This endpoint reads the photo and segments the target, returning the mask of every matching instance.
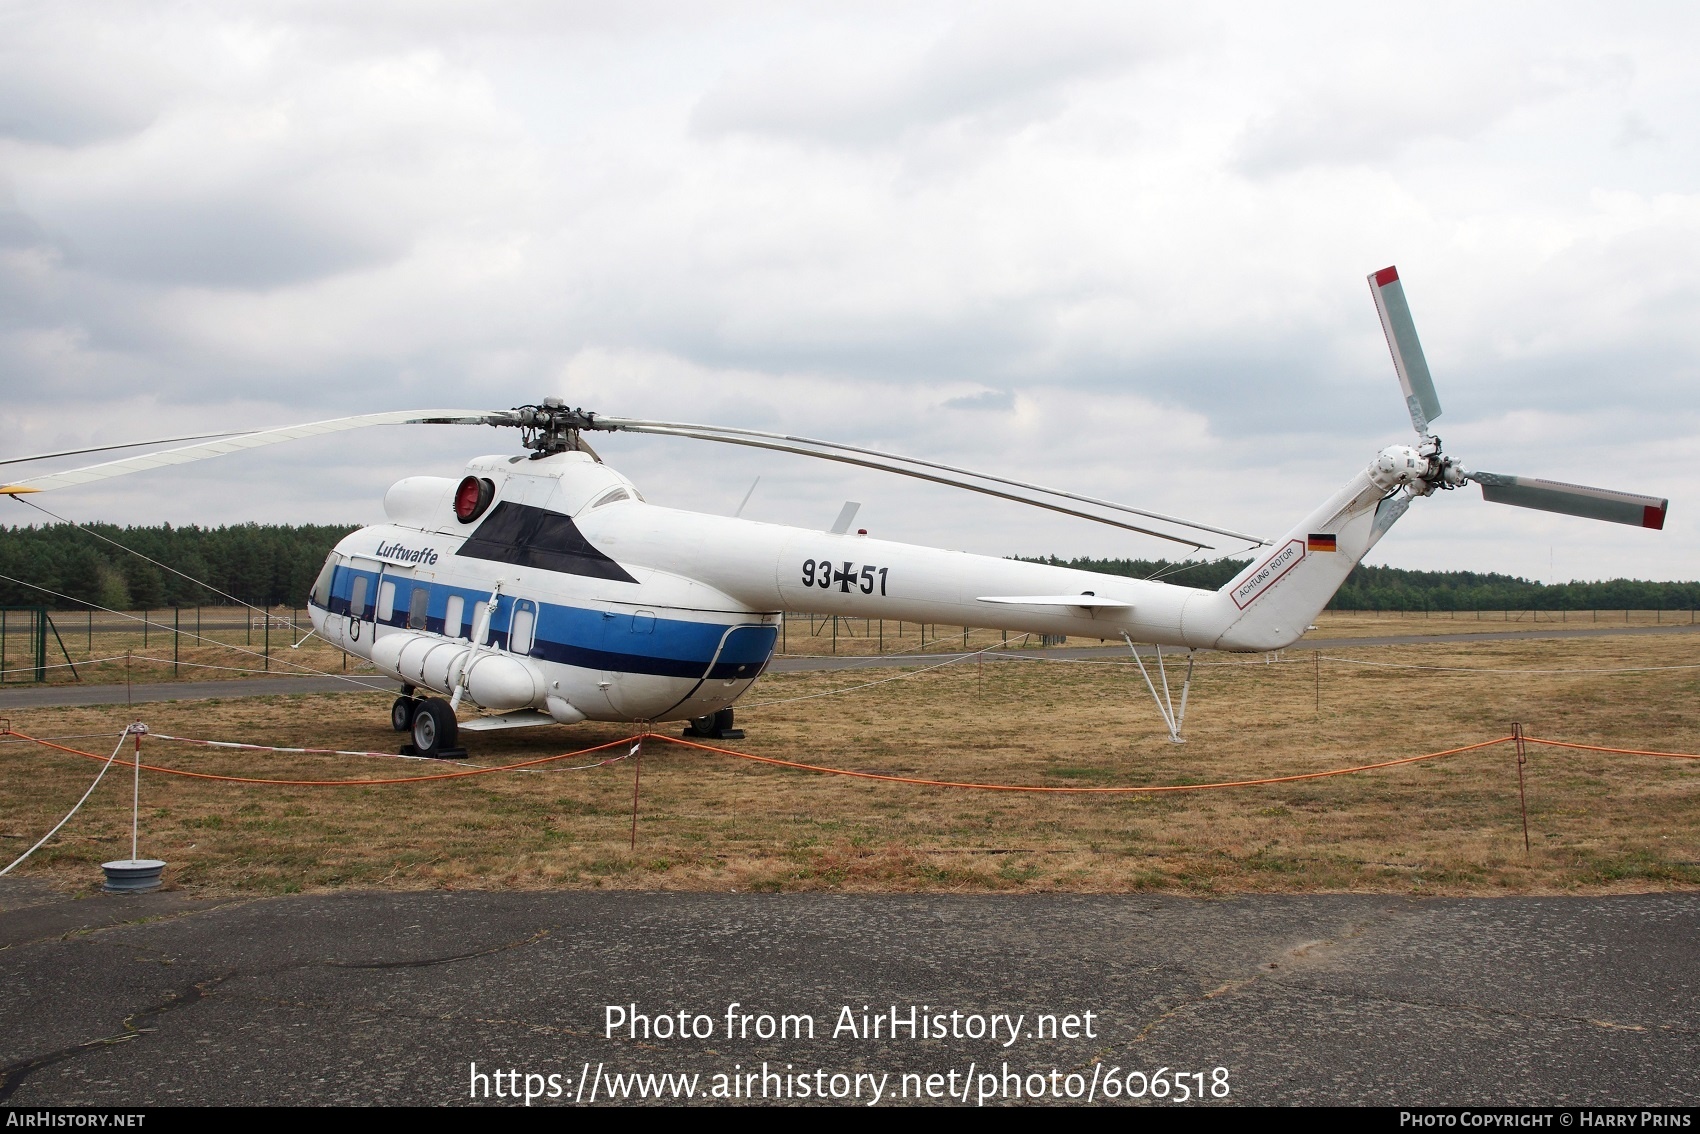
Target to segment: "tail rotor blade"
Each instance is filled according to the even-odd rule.
[[[1467,475],[1481,485],[1484,499],[1493,502],[1658,530],[1663,528],[1668,506],[1667,499],[1526,477],[1484,472],[1474,472]]]
[[[1390,266],[1371,274],[1368,278],[1414,427],[1420,435],[1428,436],[1430,425],[1442,412],[1436,391],[1416,333],[1409,307],[1395,267]]]

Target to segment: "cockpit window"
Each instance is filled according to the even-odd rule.
[[[598,508],[618,501],[631,499],[632,495],[625,487],[618,487],[607,492],[592,505],[593,508]]]
[[[340,561],[340,556],[333,550],[328,555],[311,591],[311,601],[320,607],[328,609],[331,597],[332,584],[335,570]]]

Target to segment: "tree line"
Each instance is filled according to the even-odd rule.
[[[69,524],[0,528],[0,576],[0,605],[81,609],[89,605],[121,610],[228,604],[224,597],[122,549],[127,548],[255,606],[302,606],[329,550],[357,525],[242,525],[214,528],[158,526],[133,528],[92,522],[80,528]],[[91,532],[122,546],[104,542]]]
[[[98,524],[0,527],[0,581],[0,605],[80,609],[87,605],[126,610],[221,604],[227,600],[188,579],[197,579],[255,606],[302,606],[329,550],[357,525],[240,525],[224,527],[122,527]],[[1700,609],[1700,583],[1629,580],[1545,584],[1502,574],[1408,570],[1359,564],[1333,599],[1328,609],[1365,611],[1663,609]],[[1251,561],[1230,559],[1215,562],[1045,557],[1029,561],[1209,589],[1223,586]],[[112,544],[136,551],[189,577],[180,577]]]
[[[1358,564],[1328,605],[1330,610],[1411,611],[1650,609],[1700,609],[1700,582],[1659,582],[1625,579],[1547,584],[1507,575],[1464,571],[1421,571]],[[1047,557],[1030,561],[1137,578],[1159,578],[1163,581],[1205,589],[1218,589],[1251,563],[1249,559],[1208,562]]]

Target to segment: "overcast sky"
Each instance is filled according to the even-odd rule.
[[[1370,559],[1397,566],[1503,571],[1538,578],[1700,578],[1700,131],[1700,12],[1690,5],[835,4],[58,3],[0,2],[0,417],[7,455],[208,429],[252,428],[409,406],[510,406],[552,395],[609,414],[707,421],[810,434],[960,463],[1275,536],[1389,444],[1412,437],[1365,275],[1390,263],[1399,267],[1445,408],[1436,429],[1468,465],[1670,497],[1670,526],[1660,534],[1483,503],[1475,487],[1417,504]],[[1158,555],[1166,544],[839,466],[688,441],[601,437],[594,443],[656,502],[729,514],[760,474],[746,516],[827,527],[848,497],[876,535],[999,554]],[[56,493],[41,502],[72,517],[122,522],[379,521],[383,488],[403,474],[457,475],[465,458],[513,444],[494,430],[389,427]],[[0,503],[0,522],[29,522],[27,507]]]

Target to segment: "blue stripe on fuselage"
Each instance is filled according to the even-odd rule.
[[[690,679],[744,680],[756,676],[770,659],[778,636],[778,627],[693,621],[659,616],[653,612],[607,611],[536,602],[538,614],[534,645],[527,655],[540,660],[617,673],[636,673]],[[489,600],[490,592],[393,575],[398,588],[391,616],[382,620],[383,625],[410,629],[411,590],[424,586],[430,593],[425,627],[411,627],[454,637],[470,637],[476,606]],[[368,582],[362,617],[370,622],[377,611],[378,573],[340,565],[334,570],[328,611],[349,615],[355,577],[364,576]],[[514,596],[502,595],[493,621],[492,645],[507,650]],[[444,629],[448,599],[457,595],[464,599],[461,627]],[[726,645],[716,660],[723,637]]]

